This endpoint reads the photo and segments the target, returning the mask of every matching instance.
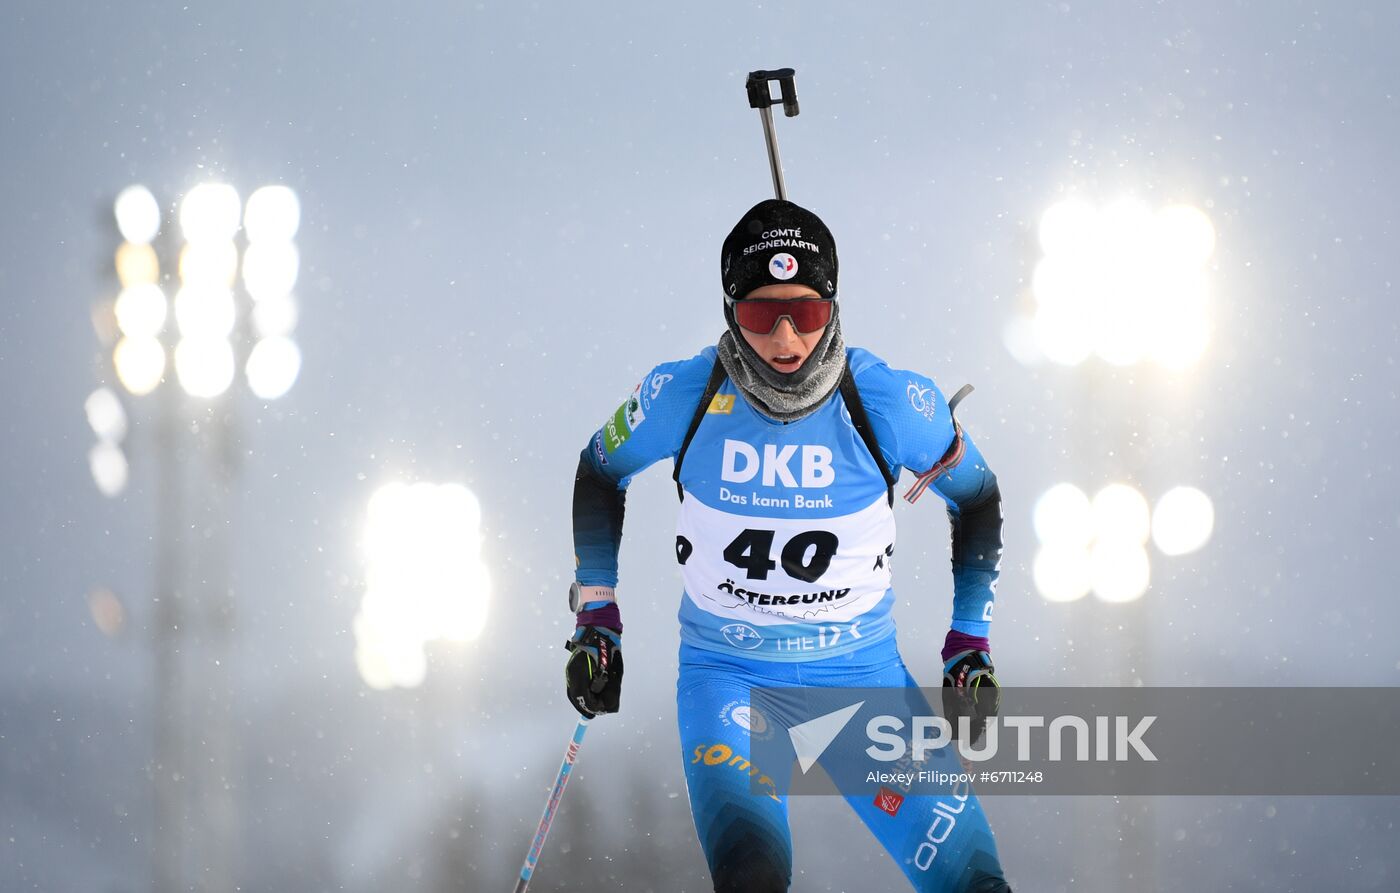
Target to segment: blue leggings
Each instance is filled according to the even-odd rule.
[[[791,878],[792,849],[786,796],[778,793],[784,786],[768,778],[781,778],[791,767],[757,767],[748,762],[750,726],[753,734],[787,734],[781,723],[750,715],[750,686],[813,686],[883,688],[915,686],[891,637],[855,652],[826,659],[796,663],[745,660],[732,655],[681,645],[677,695],[679,730],[692,814],[716,891],[787,891]],[[915,890],[946,893],[1010,891],[1003,879],[993,836],[975,795],[963,789],[955,823],[934,809],[937,797],[911,795],[901,800],[849,795],[846,800],[903,871]],[[956,755],[940,750],[927,768],[959,772]],[[750,779],[758,779],[758,788],[772,788],[770,793],[753,793]]]

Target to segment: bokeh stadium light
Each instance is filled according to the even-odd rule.
[[[390,483],[377,490],[369,501],[364,541],[367,570],[366,589],[354,623],[356,665],[365,683],[375,689],[414,688],[423,682],[427,669],[426,645],[433,641],[463,643],[478,637],[486,623],[491,580],[481,556],[481,508],[475,495],[461,484],[419,484]]]
[[[1070,367],[1094,355],[1117,367],[1151,360],[1173,371],[1187,368],[1201,357],[1210,338],[1210,322],[1206,268],[1215,246],[1215,228],[1206,214],[1192,205],[1171,205],[1154,211],[1141,201],[1125,198],[1100,206],[1072,197],[1047,209],[1038,224],[1039,242],[1043,253],[1034,270],[1031,288],[1035,306],[1032,315],[1013,320],[1006,333],[1006,344],[1015,357],[1029,364],[1043,358]]]
[[[1183,486],[1174,488],[1160,498],[1154,510],[1152,535],[1154,542],[1162,553],[1171,556],[1184,555],[1201,548],[1208,540],[1213,532],[1214,520],[1213,506],[1208,496],[1199,489]]]
[[[180,385],[191,397],[214,398],[226,391],[234,377],[236,364],[230,339],[237,318],[233,290],[239,257],[234,239],[240,224],[242,207],[237,190],[225,183],[205,183],[192,188],[180,204],[179,221],[186,243],[181,252],[179,270],[182,286],[175,299],[175,312],[180,338],[175,350],[175,366]]]
[[[1166,556],[1184,555],[1205,545],[1213,531],[1213,510],[1209,498],[1199,489],[1178,486],[1164,494],[1153,511],[1149,509],[1147,501],[1137,489],[1124,483],[1110,483],[1091,499],[1074,484],[1060,483],[1047,490],[1036,503],[1032,520],[1040,545],[1032,571],[1037,589],[1048,602],[1075,602],[1092,591],[1102,601],[1113,603],[1131,602],[1141,597],[1149,587],[1151,571],[1146,545],[1150,538]]]
[[[243,285],[253,300],[252,328],[258,339],[247,359],[245,372],[250,389],[262,399],[275,399],[288,392],[298,376],[301,364],[301,353],[291,337],[297,321],[297,308],[293,291],[299,272],[299,255],[293,239],[299,227],[300,207],[295,192],[284,186],[264,186],[249,197],[244,217],[244,226],[248,241],[242,264]]]
[[[163,287],[162,266],[155,243],[162,230],[162,208],[148,188],[132,184],[117,196],[112,210],[123,241],[113,259],[121,291],[113,302],[95,316],[103,343],[111,345],[114,375],[126,392],[139,398],[158,389],[172,365],[181,389],[194,398],[213,399],[227,392],[236,377],[241,349],[246,342],[244,369],[251,392],[260,399],[271,400],[287,394],[299,375],[302,355],[292,336],[299,317],[293,293],[300,261],[293,240],[300,224],[300,205],[294,190],[282,185],[264,186],[253,192],[244,206],[235,187],[221,183],[202,183],[190,189],[178,206],[178,229],[184,241],[174,267],[180,282],[172,302]],[[88,457],[94,478],[103,494],[115,496],[126,484],[126,462],[118,440],[100,436]],[[240,272],[252,308],[243,320],[237,293]],[[247,241],[241,259],[237,239],[241,229]]]
[[[89,454],[89,468],[95,483],[101,493],[109,497],[116,497],[126,488],[129,472],[128,464],[121,445],[128,431],[128,420],[120,399],[109,387],[99,387],[90,394],[84,405],[85,415],[97,439]]]
[[[1027,365],[1043,360],[1074,368],[1093,356],[1118,368],[1152,362],[1174,372],[1186,369],[1201,358],[1211,336],[1207,268],[1215,249],[1216,233],[1210,218],[1196,206],[1173,204],[1154,210],[1142,201],[1126,197],[1101,205],[1072,196],[1046,209],[1038,224],[1040,252],[1031,280],[1032,313],[1012,320],[1006,331],[1006,348]],[[1040,546],[1032,571],[1038,591],[1050,602],[1071,602],[1093,592],[1101,601],[1119,603],[1139,600],[1150,585],[1151,565],[1146,546],[1150,539],[1167,556],[1184,555],[1206,544],[1213,529],[1213,508],[1206,494],[1192,487],[1177,487],[1163,495],[1153,511],[1140,491],[1124,483],[1108,484],[1091,499],[1072,483],[1051,486],[1036,504],[1033,520]]]
[[[144,186],[138,184],[127,187],[117,197],[114,203],[114,213],[119,230],[126,243],[139,245],[152,243],[159,231],[161,223],[161,212],[159,206],[151,192]]]
[[[160,207],[148,189],[137,184],[122,191],[113,207],[119,230],[126,241],[117,251],[116,266],[122,290],[112,308],[121,337],[113,352],[118,378],[129,393],[138,396],[151,392],[163,380],[170,354],[181,386],[192,397],[214,398],[228,390],[236,371],[235,340],[239,333],[239,308],[235,291],[241,269],[244,289],[253,304],[249,318],[253,338],[244,367],[251,391],[262,400],[283,396],[295,382],[301,368],[300,350],[291,338],[299,316],[293,294],[300,263],[294,239],[300,223],[300,204],[294,190],[280,184],[256,189],[244,205],[233,185],[205,182],[190,189],[178,206],[178,224],[184,243],[178,258],[179,289],[172,304],[179,339],[172,353],[166,350],[160,336],[168,330],[169,304],[160,284],[160,264],[152,243],[162,228]],[[237,238],[241,227],[247,241],[240,260]]]
[[[118,228],[125,241],[117,250],[115,264],[121,289],[113,308],[120,337],[113,351],[113,363],[118,380],[129,393],[139,396],[149,393],[156,388],[165,373],[167,355],[158,337],[165,324],[167,312],[166,298],[159,285],[160,267],[152,242],[159,232],[161,217],[159,206],[150,191],[143,186],[133,185],[123,190],[115,200],[114,211]]]

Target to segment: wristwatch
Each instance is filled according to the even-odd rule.
[[[591,606],[595,608],[612,601],[614,591],[611,587],[599,586],[589,586],[593,590],[599,590],[597,595],[605,596],[601,599],[595,598],[595,602],[585,602],[580,584],[574,580],[569,589],[569,608],[575,614],[587,609]]]

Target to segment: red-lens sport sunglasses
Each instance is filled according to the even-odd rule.
[[[755,334],[768,335],[773,333],[783,318],[789,319],[796,331],[804,335],[819,331],[831,321],[834,298],[806,298],[787,300],[759,299],[738,299],[726,296],[725,300],[739,326]]]

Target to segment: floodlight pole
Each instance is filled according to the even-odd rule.
[[[154,727],[154,757],[153,774],[155,825],[152,837],[153,886],[156,893],[175,893],[183,889],[184,829],[187,821],[183,793],[189,777],[183,733],[185,696],[184,675],[179,645],[183,637],[184,613],[182,608],[181,509],[183,500],[181,470],[178,460],[178,414],[180,397],[176,388],[168,382],[157,387],[158,411],[156,427],[157,483],[157,519],[154,625],[150,635],[154,661],[153,699]]]
[[[153,726],[151,870],[154,893],[183,893],[192,888],[209,893],[228,893],[236,887],[237,792],[230,654],[235,622],[228,569],[229,537],[224,494],[236,493],[237,440],[227,403],[230,391],[210,400],[208,417],[195,420],[173,364],[174,346],[166,337],[161,345],[170,361],[163,379],[153,391],[156,516],[154,603],[148,636],[153,657],[152,712]],[[163,257],[179,257],[174,218],[162,222],[157,249]],[[191,750],[196,727],[205,742],[197,760]],[[192,543],[186,532],[193,526],[209,531]],[[186,482],[186,474],[204,475],[204,483]],[[196,581],[189,572],[194,565],[203,571]],[[193,653],[203,658],[191,665]],[[190,502],[197,493],[206,498]]]

